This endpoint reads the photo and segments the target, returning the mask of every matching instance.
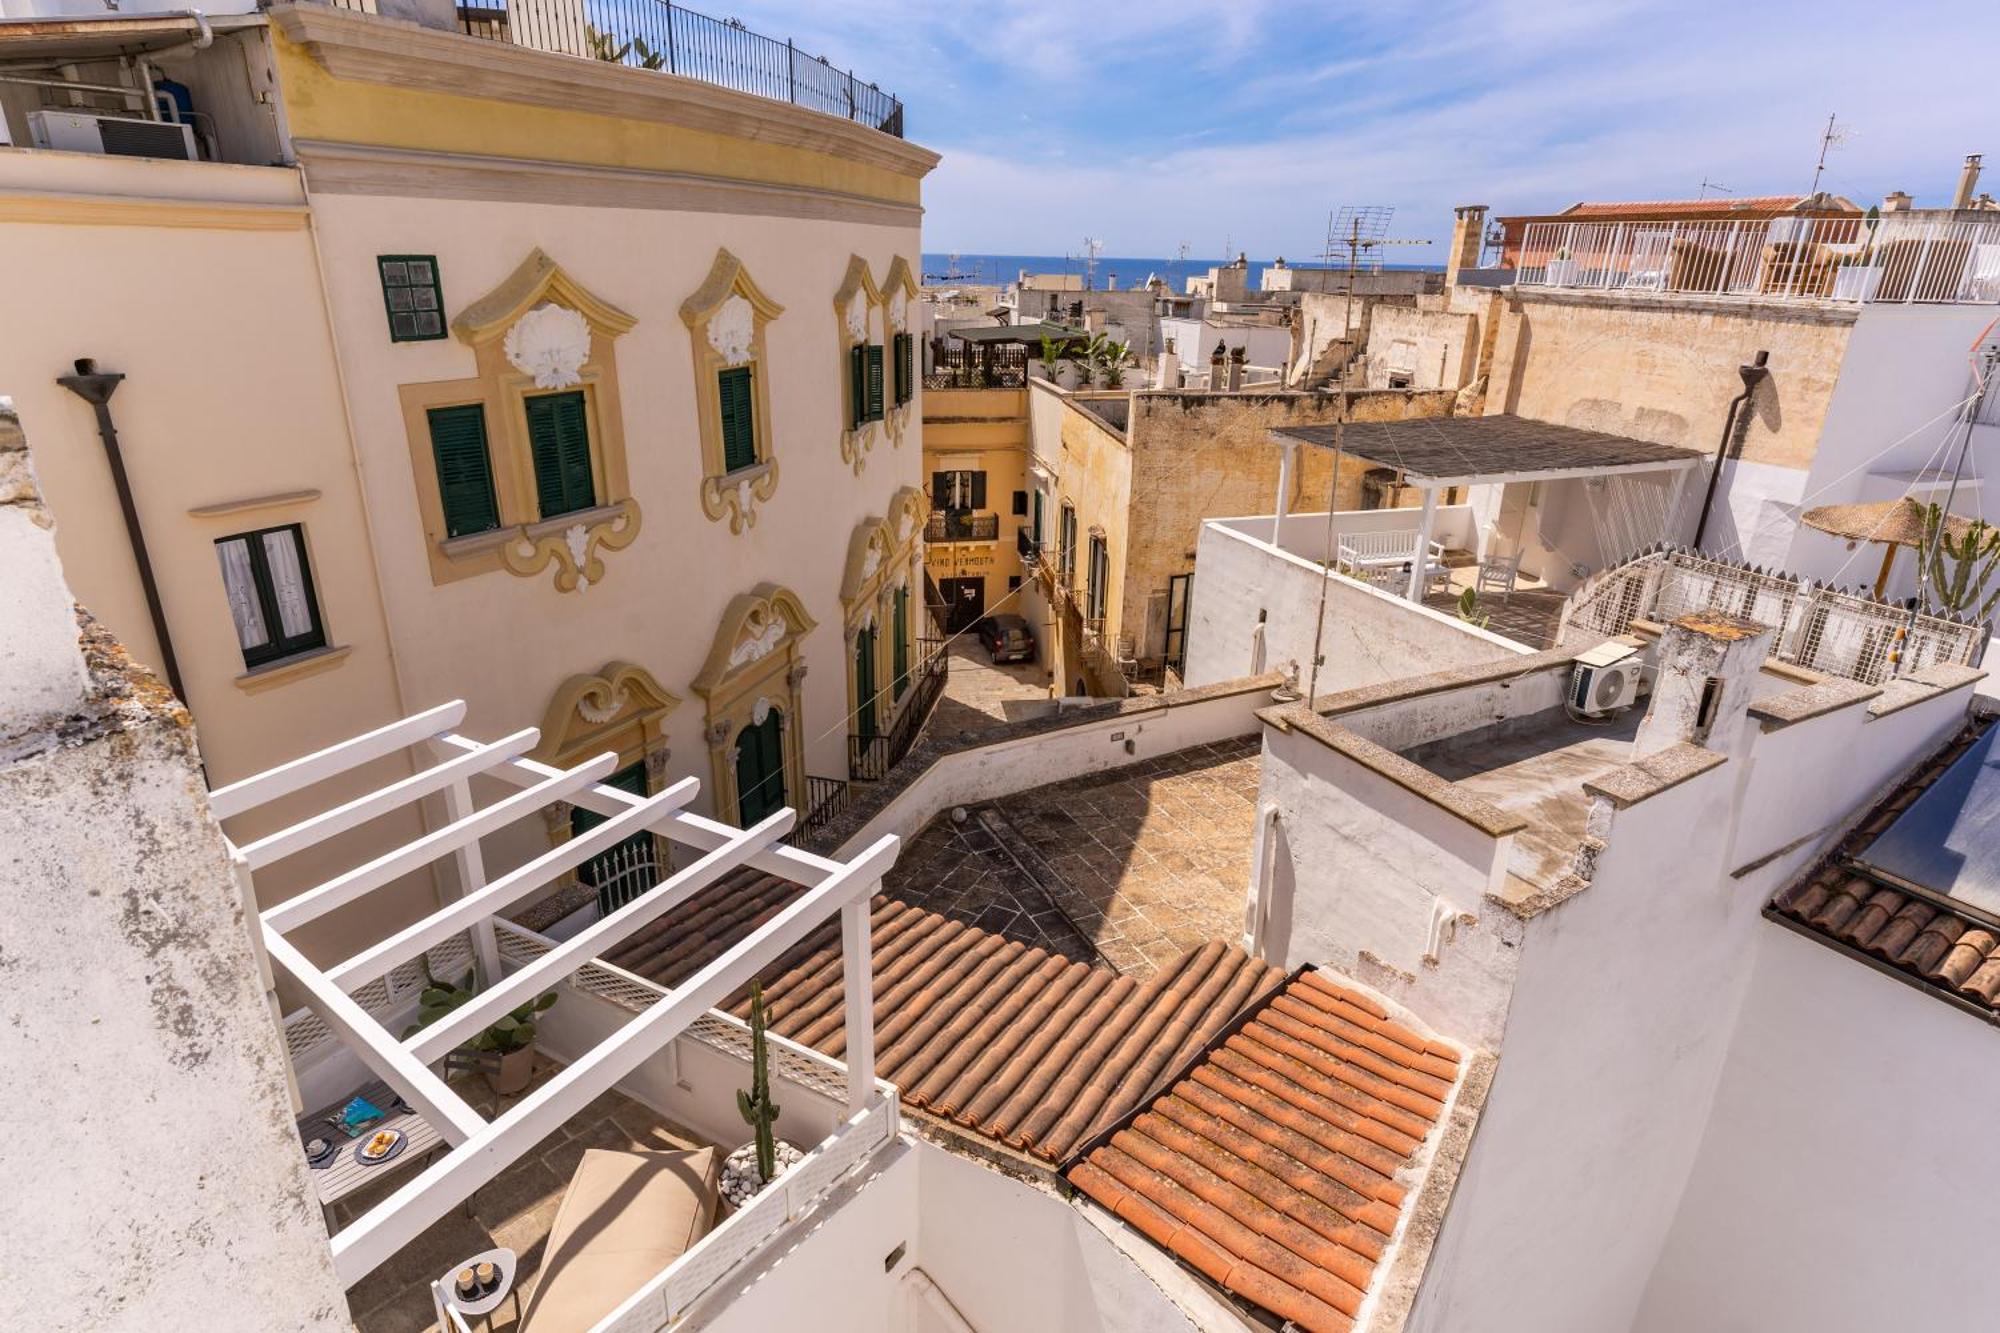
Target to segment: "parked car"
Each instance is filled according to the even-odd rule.
[[[980,641],[987,649],[994,664],[1033,661],[1035,654],[1035,637],[1028,623],[1023,617],[1011,613],[981,618],[975,630]]]

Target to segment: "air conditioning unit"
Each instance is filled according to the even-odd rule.
[[[1576,657],[1569,699],[1573,711],[1584,716],[1601,716],[1632,704],[1636,699],[1644,665],[1636,649],[1627,645],[1609,641]]]
[[[78,111],[43,109],[26,115],[31,145],[37,148],[101,154],[173,159],[193,161],[198,156],[192,129],[186,124],[107,116]]]

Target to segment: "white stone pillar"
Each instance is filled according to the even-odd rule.
[[[1429,548],[1433,535],[1436,516],[1437,488],[1435,484],[1423,485],[1423,503],[1416,551],[1412,562],[1411,576],[1406,595],[1413,602],[1421,602],[1429,558]]]

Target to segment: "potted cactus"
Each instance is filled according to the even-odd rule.
[[[751,984],[752,1087],[737,1092],[738,1111],[753,1131],[753,1140],[732,1152],[726,1159],[720,1191],[732,1207],[742,1208],[762,1189],[803,1157],[797,1148],[774,1137],[774,1126],[781,1110],[772,1100],[769,1086],[767,1024],[760,982]]]

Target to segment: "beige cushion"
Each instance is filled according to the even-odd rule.
[[[523,1323],[535,1333],[586,1333],[703,1236],[711,1227],[718,1199],[717,1159],[713,1148],[680,1152],[586,1151],[561,1200]]]

